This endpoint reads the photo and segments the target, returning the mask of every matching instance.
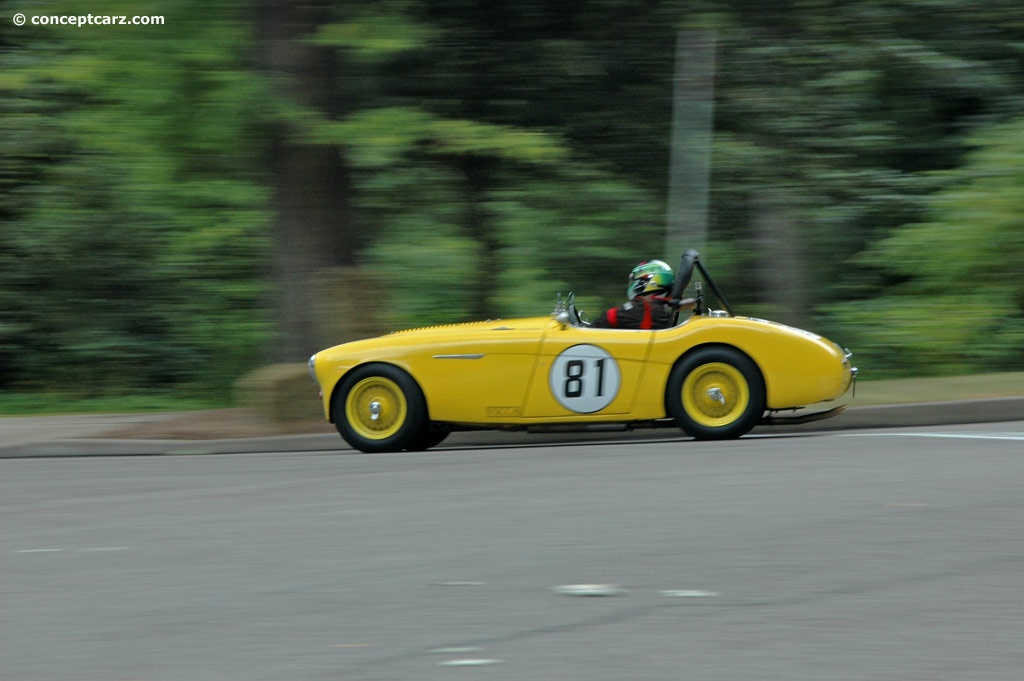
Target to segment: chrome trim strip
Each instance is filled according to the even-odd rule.
[[[436,359],[463,359],[474,360],[482,358],[486,355],[482,354],[442,354],[440,355],[434,355],[433,358]]]

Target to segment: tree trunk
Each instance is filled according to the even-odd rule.
[[[753,214],[754,242],[757,252],[757,282],[762,291],[761,298],[767,304],[768,314],[776,321],[802,327],[807,318],[808,293],[806,289],[800,246],[791,214],[793,210],[787,206],[783,196],[773,190],[765,190],[753,198],[754,209]]]
[[[319,336],[314,306],[310,299],[317,287],[317,273],[329,267],[351,265],[355,248],[354,224],[350,203],[350,182],[340,149],[333,146],[301,144],[290,138],[283,123],[276,132],[269,159],[274,186],[273,267],[277,336],[271,347],[269,360],[277,362],[302,361],[329,340]],[[317,109],[327,118],[335,118],[341,113],[340,98],[335,86],[339,65],[334,50],[302,42],[317,28],[331,20],[331,2],[292,3],[288,0],[257,0],[255,21],[258,43],[258,66],[272,77],[301,106]]]

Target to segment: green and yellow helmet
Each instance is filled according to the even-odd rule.
[[[639,295],[662,294],[670,292],[674,281],[674,275],[672,269],[664,262],[660,260],[650,260],[641,263],[631,271],[628,281],[627,296],[630,301]]]

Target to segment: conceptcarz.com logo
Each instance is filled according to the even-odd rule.
[[[13,14],[12,21],[17,26],[23,26],[27,24],[35,26],[105,26],[124,25],[129,26],[164,25],[164,16],[92,15],[35,15],[28,17],[23,13]]]

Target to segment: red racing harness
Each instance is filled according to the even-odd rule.
[[[647,297],[641,296],[637,298],[641,300],[644,306],[644,315],[638,328],[642,330],[649,330],[653,328],[653,320],[650,302]],[[609,324],[613,327],[618,327],[618,309],[614,308],[607,311],[606,316]]]

